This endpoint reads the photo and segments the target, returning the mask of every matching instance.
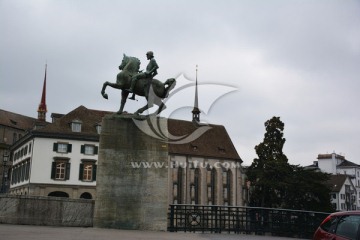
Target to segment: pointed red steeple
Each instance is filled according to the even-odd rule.
[[[46,63],[45,70],[45,75],[44,79],[43,88],[42,94],[41,101],[38,108],[38,120],[41,121],[46,121],[46,114],[47,110],[46,101],[46,81],[47,69],[47,65]]]

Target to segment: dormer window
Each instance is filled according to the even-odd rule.
[[[82,122],[79,120],[73,120],[71,123],[72,132],[81,132],[81,128]]]
[[[96,124],[95,128],[96,128],[97,133],[100,134],[101,132],[101,124]]]
[[[226,152],[224,147],[218,147],[218,151],[221,153],[225,154],[225,152]]]

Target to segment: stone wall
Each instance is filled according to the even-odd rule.
[[[51,197],[22,196],[0,195],[0,223],[9,224],[39,225],[56,226],[81,227],[92,227],[93,225],[94,200],[61,198]]]

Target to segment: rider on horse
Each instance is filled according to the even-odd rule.
[[[149,83],[150,83],[152,78],[157,75],[157,70],[159,67],[156,62],[154,58],[154,55],[152,51],[148,51],[146,54],[148,60],[150,60],[146,68],[146,70],[145,72],[141,72],[133,76],[130,89],[128,89],[128,91],[133,93],[133,95],[128,99],[130,99],[134,100],[135,98],[134,88],[136,84],[137,80],[142,79],[149,79]]]

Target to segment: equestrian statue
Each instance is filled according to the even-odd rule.
[[[139,71],[140,65],[140,60],[135,57],[128,56],[124,54],[123,59],[119,68],[121,70],[117,75],[116,83],[106,82],[103,85],[101,92],[102,96],[106,99],[108,99],[108,95],[104,92],[107,86],[122,90],[121,95],[121,101],[120,108],[117,114],[122,114],[127,99],[129,94],[134,93],[129,99],[135,100],[135,95],[144,96],[148,103],[143,107],[137,110],[134,114],[138,115],[150,108],[155,104],[159,106],[159,107],[155,113],[157,115],[166,108],[165,104],[160,100],[168,97],[169,93],[176,85],[176,80],[172,78],[166,80],[165,83],[153,78],[157,73],[158,66],[154,58],[153,51],[146,52],[147,60],[150,60],[146,68],[146,72]]]

